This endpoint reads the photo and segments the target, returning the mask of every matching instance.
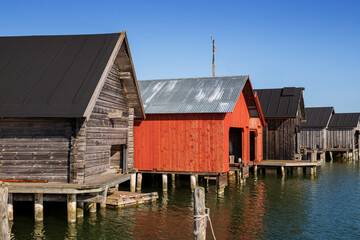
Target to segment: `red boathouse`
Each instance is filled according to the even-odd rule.
[[[232,166],[246,168],[245,177],[248,170],[250,161],[262,161],[262,130],[265,123],[257,96],[254,93],[248,76],[236,76],[232,77],[218,77],[160,80],[139,81],[139,86],[143,101],[146,116],[146,120],[135,120],[134,127],[134,166],[139,172],[190,174],[215,175],[228,172]]]

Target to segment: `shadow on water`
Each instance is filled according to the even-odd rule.
[[[327,163],[319,168],[316,176],[305,175],[303,176],[289,175],[284,178],[278,175],[264,175],[252,176],[243,184],[238,183],[234,177],[229,177],[229,184],[223,195],[217,196],[215,182],[211,182],[207,188],[206,181],[200,180],[199,185],[206,187],[206,206],[211,209],[210,215],[217,239],[348,239],[360,239],[360,209],[357,202],[360,197],[360,178],[359,162]],[[68,225],[66,217],[66,203],[46,203],[44,207],[44,223],[33,223],[33,203],[15,203],[15,220],[12,226],[13,239],[143,239],[193,239],[193,201],[188,177],[177,178],[175,189],[169,183],[169,191],[163,194],[161,188],[161,180],[157,177],[144,177],[144,183],[143,192],[159,191],[159,200],[155,203],[122,209],[108,208],[104,211],[99,211],[94,214],[86,213],[84,219],[80,220],[75,224]],[[211,231],[208,225],[207,237],[211,240]]]

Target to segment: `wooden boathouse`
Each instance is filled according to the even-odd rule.
[[[286,87],[288,88],[268,89],[254,89],[258,95],[263,113],[266,121],[266,126],[263,131],[264,160],[293,160],[300,159],[300,126],[301,122],[306,121],[305,115],[303,94],[304,88]]]
[[[9,182],[9,215],[12,219],[13,201],[35,201],[35,219],[41,221],[43,217],[43,201],[68,201],[68,218],[70,222],[76,221],[76,202],[81,211],[84,202],[105,204],[107,189],[129,179],[129,173],[133,172],[133,118],[145,119],[145,116],[126,34],[124,30],[122,33],[90,35],[0,37],[0,181]]]
[[[301,122],[301,129],[300,127],[301,135],[301,148],[303,151],[303,159],[306,159],[308,150],[316,154],[318,159],[325,161],[325,155],[328,148],[327,142],[327,138],[328,128],[332,116],[335,112],[333,107],[311,107],[309,108],[305,108],[306,122]]]
[[[136,119],[134,129],[134,166],[140,174],[145,173],[163,174],[164,183],[163,188],[166,192],[167,174],[190,174],[192,181],[192,187],[195,186],[194,180],[196,175],[218,176],[218,182],[226,182],[220,180],[227,177],[227,173],[232,168],[243,174],[243,178],[247,178],[250,161],[262,161],[262,130],[265,123],[259,101],[254,93],[248,76],[236,76],[232,77],[217,77],[159,80],[138,81],[146,114],[146,120]]]
[[[359,160],[360,158],[359,148],[360,134],[359,135],[360,127],[360,113],[337,113],[333,114],[328,127],[327,140],[328,150],[331,152],[346,153],[347,158],[351,158],[355,160]]]

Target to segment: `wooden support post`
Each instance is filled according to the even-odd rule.
[[[282,176],[285,176],[285,169],[282,165],[281,167],[281,172]]]
[[[68,194],[67,197],[67,212],[68,222],[70,223],[74,223],[76,222],[77,206],[77,201],[76,194]]]
[[[116,190],[114,191],[118,191],[119,189],[119,184],[115,185],[114,189]]]
[[[90,203],[89,206],[89,212],[92,213],[96,213],[97,209],[97,204],[95,203]]]
[[[76,213],[77,218],[83,218],[84,216],[84,203],[82,202],[77,202],[77,206]]]
[[[8,198],[8,190],[7,186],[3,183],[0,182],[0,226],[0,239],[6,240],[10,240],[10,231],[8,217],[8,210],[7,206]]]
[[[205,240],[206,238],[206,233],[207,219],[206,214],[209,214],[208,213],[205,206],[205,191],[203,187],[195,187],[194,190],[193,194],[194,202],[194,239],[199,240]]]
[[[34,196],[34,206],[35,220],[36,222],[40,222],[43,221],[43,207],[44,209],[43,202],[43,194],[35,193]]]
[[[131,192],[135,192],[136,186],[136,173],[131,173],[130,176],[130,190]]]
[[[333,152],[330,151],[329,153],[330,157],[330,161],[333,162]]]
[[[164,192],[168,191],[168,179],[167,174],[162,174],[162,189]]]
[[[137,173],[137,189],[136,187],[137,191],[141,191],[142,183],[142,173]]]
[[[172,184],[172,188],[175,188],[176,184],[176,175],[175,174],[171,174]]]
[[[106,203],[108,188],[108,186],[106,186],[104,192],[102,193],[103,199],[101,203],[100,204],[100,208],[104,209],[104,207],[105,209],[107,205]]]
[[[310,167],[310,175],[314,175],[314,168],[312,167]]]
[[[258,166],[256,165],[254,165],[254,174],[257,175],[258,170]]]
[[[195,175],[191,175],[190,178],[191,190],[193,191],[196,186],[196,176]]]
[[[240,182],[241,175],[241,171],[239,170],[236,171],[236,176],[237,182]]]
[[[317,158],[317,151],[315,150],[314,149],[311,153],[311,157],[310,161],[312,162],[316,162]]]
[[[13,195],[12,193],[8,193],[8,219],[9,221],[13,221],[14,217],[13,212],[14,214],[13,205]]]

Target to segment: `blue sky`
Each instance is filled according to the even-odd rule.
[[[328,1],[306,0],[281,1],[277,0],[215,1],[83,1],[32,1],[0,0],[0,36],[104,33],[117,32],[126,29],[138,79],[141,80],[152,79],[212,76],[211,66],[212,50],[210,36],[214,37],[217,49],[216,56],[216,76],[249,74],[254,88],[305,87],[304,97],[306,106],[334,106],[337,112],[360,112],[360,1]]]

